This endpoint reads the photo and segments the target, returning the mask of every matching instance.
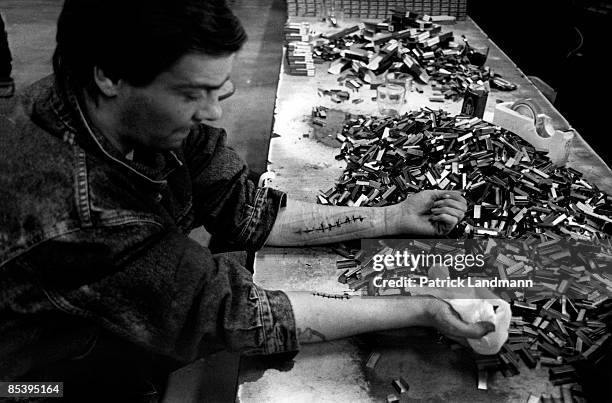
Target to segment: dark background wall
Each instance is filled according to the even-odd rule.
[[[608,166],[612,166],[612,148],[609,143],[612,137],[608,116],[612,116],[609,98],[612,94],[610,58],[612,49],[612,1],[580,0],[524,0],[506,1],[468,0],[468,13],[526,74],[538,76],[554,88],[557,92],[556,107],[606,162]]]

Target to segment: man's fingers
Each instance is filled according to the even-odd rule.
[[[441,213],[439,214],[435,214],[430,217],[430,221],[435,222],[439,222],[453,226],[454,226],[458,223],[458,219],[456,216],[449,214],[445,213]]]
[[[438,199],[440,200],[436,200],[433,204],[433,208],[451,207],[459,210],[466,211],[467,209],[467,204],[461,201],[453,199]]]
[[[446,214],[453,216],[460,220],[464,217],[464,211],[455,208],[449,207],[437,207],[431,209],[431,213],[435,216],[435,215]]]
[[[459,222],[458,218],[452,215],[443,213],[439,214],[433,215],[429,218],[430,222],[435,229],[435,231],[439,234],[445,235],[451,231]]]
[[[432,190],[429,192],[432,192],[436,200],[439,199],[452,199],[463,202],[467,204],[466,200],[462,195],[460,191],[456,191],[436,190]]]

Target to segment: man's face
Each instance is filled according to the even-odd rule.
[[[218,99],[220,87],[228,80],[235,54],[223,56],[214,56],[198,53],[190,53],[179,59],[172,67],[158,75],[153,82],[144,87],[134,87],[126,83],[120,86],[117,102],[119,117],[117,132],[122,143],[132,147],[137,145],[158,149],[169,149],[178,148],[194,126],[201,122],[218,120],[222,114]]]

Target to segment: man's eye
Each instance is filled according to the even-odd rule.
[[[202,93],[187,93],[185,94],[184,95],[185,99],[189,100],[190,101],[198,101],[202,99],[203,97]]]

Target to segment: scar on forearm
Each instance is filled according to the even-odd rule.
[[[318,337],[319,341],[326,341],[326,339],[325,335],[309,327],[308,327],[303,329],[301,328],[297,328],[297,335],[299,340],[302,341],[316,341]]]
[[[347,216],[343,219],[336,219],[335,223],[327,222],[321,222],[318,227],[314,227],[302,229],[295,231],[296,234],[308,234],[314,232],[323,232],[330,231],[341,228],[342,226],[357,222],[363,222],[366,217],[360,215],[358,216],[352,215],[351,217]]]
[[[317,296],[325,298],[336,299],[350,299],[351,297],[350,295],[346,293],[342,294],[332,294],[317,292],[313,292],[312,294],[313,296]]]

